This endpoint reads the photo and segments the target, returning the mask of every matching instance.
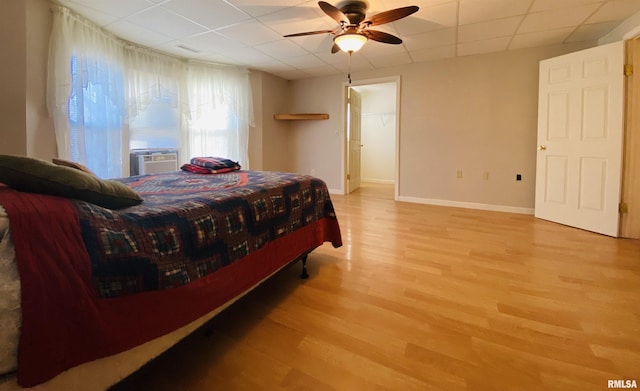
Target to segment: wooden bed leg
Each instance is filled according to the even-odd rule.
[[[308,279],[309,277],[309,275],[306,268],[307,255],[305,254],[302,258],[302,271],[300,277],[302,279]]]

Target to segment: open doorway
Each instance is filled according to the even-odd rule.
[[[345,122],[346,126],[345,139],[345,193],[357,192],[361,193],[370,192],[378,197],[382,195],[386,198],[397,199],[399,186],[398,180],[399,104],[399,77],[382,79],[355,81],[351,86],[345,85]],[[359,110],[353,110],[348,98],[353,90],[360,98]],[[360,125],[359,131],[350,127]],[[353,115],[359,116],[354,121]],[[354,135],[358,140],[353,139]]]

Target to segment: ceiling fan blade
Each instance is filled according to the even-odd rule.
[[[330,33],[334,33],[334,30],[321,30],[319,31],[315,31],[299,33],[284,35],[284,37],[294,37],[312,35]]]
[[[393,44],[400,44],[403,42],[400,38],[388,33],[380,31],[372,30],[364,30],[362,33],[370,39],[376,41],[384,43]]]
[[[329,16],[339,23],[350,24],[349,20],[345,14],[341,10],[330,4],[324,1],[319,1],[318,4],[321,9]]]
[[[340,49],[338,45],[334,43],[331,49],[331,53],[334,54],[340,51]]]
[[[419,6],[409,6],[405,7],[394,9],[379,13],[367,19],[360,24],[362,27],[363,25],[372,26],[379,25],[391,22],[403,18],[412,14],[419,10]]]

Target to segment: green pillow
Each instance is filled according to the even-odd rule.
[[[123,183],[112,180],[103,180],[90,174],[77,169],[53,164],[43,160],[21,156],[7,155],[0,155],[0,182],[20,191],[46,194],[83,200],[110,209],[116,209],[140,204],[142,200],[138,194]]]

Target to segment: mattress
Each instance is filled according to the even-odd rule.
[[[20,283],[13,245],[10,239],[9,219],[3,207],[0,204],[0,348],[0,375],[17,370],[17,357],[19,329],[21,324],[20,291]]]

